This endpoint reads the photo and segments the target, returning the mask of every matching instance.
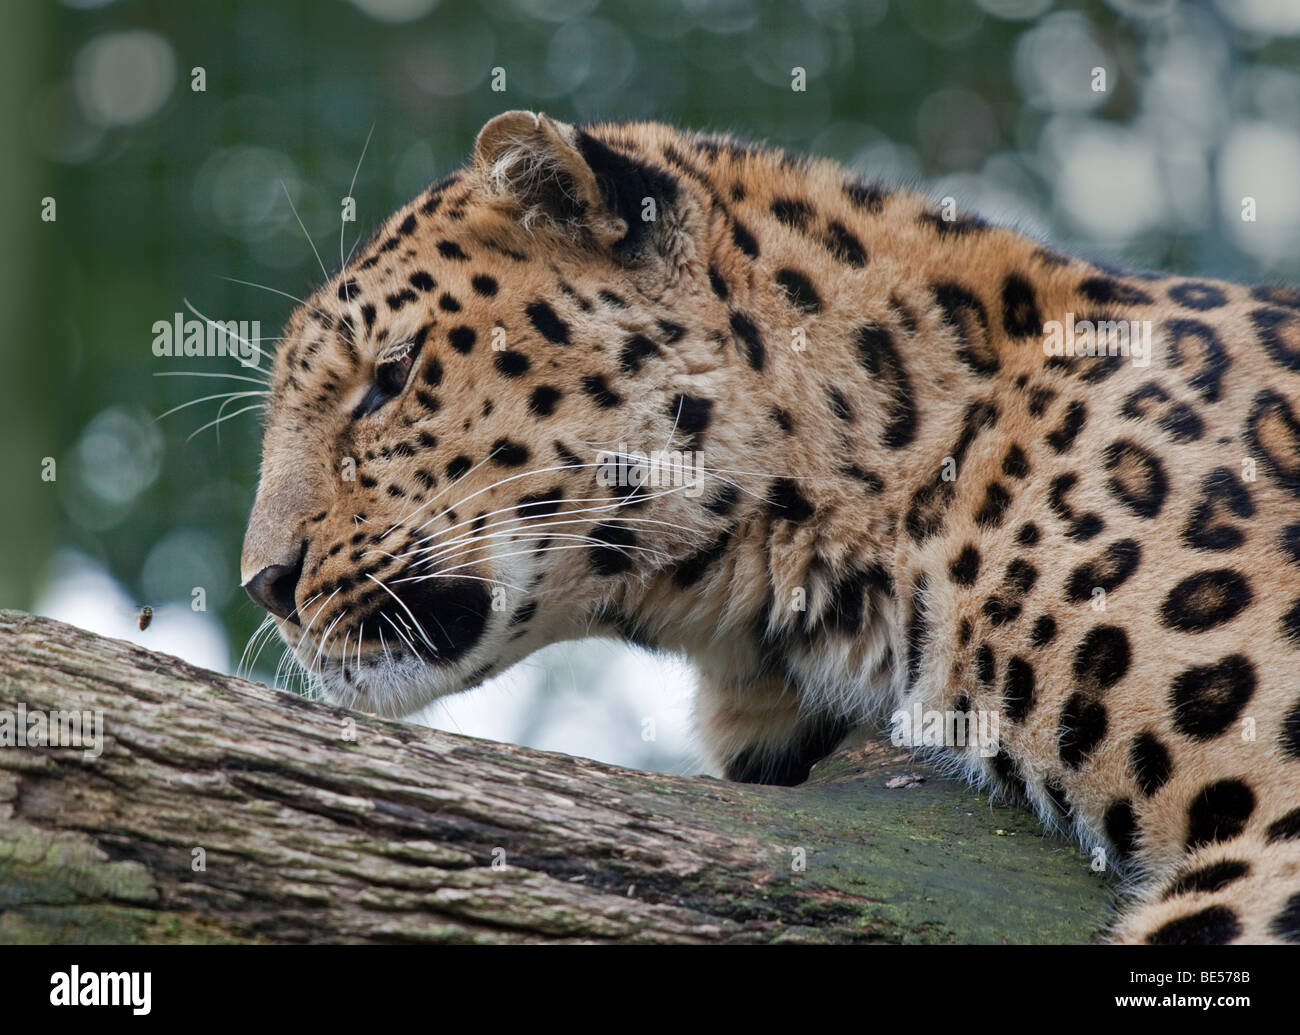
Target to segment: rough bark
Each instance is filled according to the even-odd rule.
[[[1033,816],[995,805],[874,738],[861,738],[826,761],[798,788],[757,787],[647,773],[380,720],[216,673],[46,619],[0,611],[0,710],[103,710],[103,751],[96,759],[75,748],[0,747],[0,940],[7,942],[528,942],[1071,942],[1091,939],[1107,917],[1109,894],[1074,846],[1043,834]],[[923,778],[909,786],[886,786],[908,772]],[[205,869],[194,869],[195,849],[203,849]]]

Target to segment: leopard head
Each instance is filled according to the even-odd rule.
[[[437,697],[472,686],[548,643],[585,636],[598,621],[717,535],[736,488],[714,472],[739,466],[749,429],[723,427],[716,418],[722,396],[735,392],[736,350],[721,332],[729,318],[707,259],[712,233],[707,196],[661,158],[679,134],[655,125],[579,128],[526,112],[508,112],[480,130],[472,160],[390,217],[358,255],[292,314],[275,360],[258,489],[242,551],[242,581],[328,699],[382,714],[404,715]]]

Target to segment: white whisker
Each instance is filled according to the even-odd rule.
[[[212,320],[200,312],[188,299],[184,298],[183,303],[187,308],[207,324],[220,330],[224,333],[250,348],[260,356],[266,358],[269,362],[273,362],[273,357],[268,354],[257,345],[245,338],[231,331],[227,327]]]
[[[227,400],[269,395],[268,391],[244,391],[214,394],[198,398],[179,405],[172,408],[154,418],[154,423],[191,406],[218,399]]]
[[[218,418],[202,426],[185,439],[187,443],[205,430],[210,427],[218,426],[225,421],[239,416],[245,413],[264,408],[265,404],[261,403],[246,407],[235,412]]]
[[[329,274],[311,236],[301,218],[283,180],[281,180],[281,186],[293,212],[294,216],[308,241],[316,258],[325,279],[329,280]]]
[[[151,376],[160,377],[168,377],[173,376],[219,378],[230,380],[236,380],[265,386],[269,386],[269,378],[257,378],[230,373],[189,371],[166,371],[164,372],[154,372]],[[254,367],[249,369],[261,370],[261,368]]]
[[[356,181],[370,142],[376,123],[372,122],[350,184],[347,197],[352,198],[355,206],[355,198],[354,193]],[[346,284],[346,278],[345,274],[347,262],[351,254],[350,248],[348,258],[344,258],[343,249],[345,222],[340,214],[340,237],[339,242],[340,264],[340,273]],[[346,301],[350,303],[350,292],[345,290]],[[356,246],[354,241],[353,249]]]
[[[408,615],[424,641],[436,656],[439,652],[429,638],[422,625],[415,617],[406,604],[385,584],[367,572],[367,577],[373,581],[392,596]]]

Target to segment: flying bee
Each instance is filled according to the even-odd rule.
[[[150,605],[139,605],[130,608],[120,607],[116,609],[122,616],[134,618],[139,630],[142,632],[148,629],[156,616],[156,609]]]
[[[172,608],[167,605],[131,604],[128,600],[119,602],[111,608],[115,618],[114,625],[117,635],[130,639],[135,637],[137,628],[140,634],[157,625],[158,619],[170,617]],[[125,622],[130,622],[134,629],[125,626]]]

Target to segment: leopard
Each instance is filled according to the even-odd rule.
[[[866,181],[833,160],[654,122],[571,124],[540,113],[510,110],[481,127],[470,159],[389,217],[289,318],[273,361],[258,483],[243,546],[240,578],[326,701],[391,718],[476,686],[549,644],[601,635],[688,659],[698,673],[694,721],[712,773],[739,782],[796,786],[852,732],[914,714],[988,717],[991,742],[945,735],[914,748],[1099,854],[1126,890],[1101,940],[1126,944],[1300,943],[1300,289],[1132,269],[1078,257],[914,189]]]

